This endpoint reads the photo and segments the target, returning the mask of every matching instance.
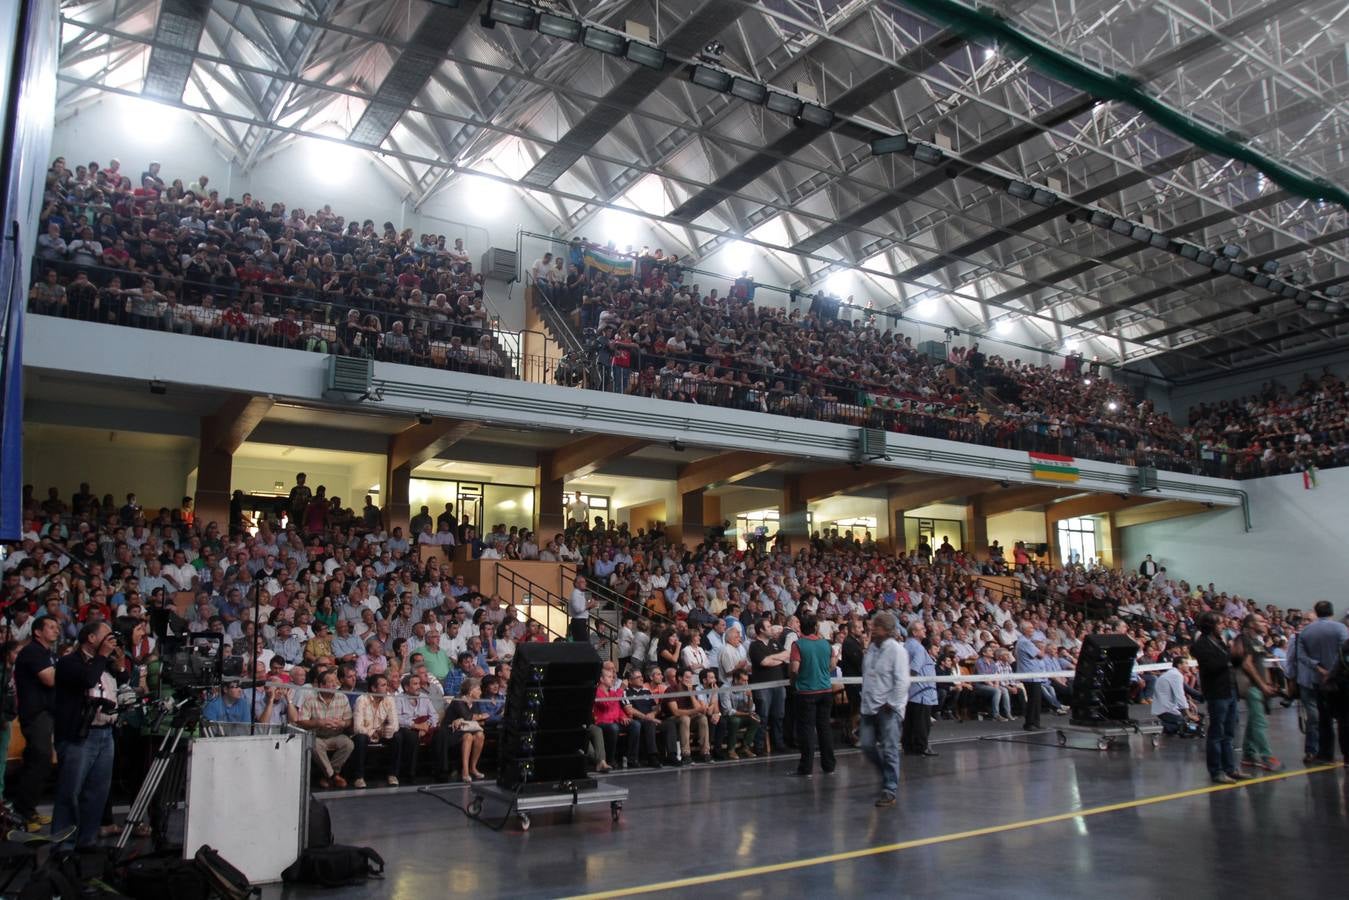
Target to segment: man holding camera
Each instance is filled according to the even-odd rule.
[[[53,700],[54,735],[58,761],[58,773],[52,825],[53,835],[78,825],[75,841],[63,841],[62,848],[93,847],[97,843],[103,811],[113,772],[117,685],[110,670],[120,660],[121,651],[115,634],[105,621],[87,623],[79,631],[76,649],[59,660],[55,667],[55,690]]]

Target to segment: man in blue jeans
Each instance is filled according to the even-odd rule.
[[[53,708],[54,732],[58,769],[52,828],[53,835],[77,826],[76,840],[63,842],[62,848],[92,847],[97,844],[101,820],[111,781],[114,759],[113,726],[115,719],[117,685],[109,669],[120,657],[116,636],[105,622],[89,622],[79,630],[77,648],[58,661],[55,668],[55,691]]]
[[[1201,686],[1209,712],[1209,727],[1206,738],[1207,767],[1211,778],[1216,784],[1229,784],[1248,779],[1238,768],[1234,748],[1234,743],[1238,721],[1238,701],[1232,655],[1232,646],[1220,633],[1221,620],[1217,612],[1208,611],[1201,616],[1198,623],[1200,634],[1191,647],[1191,652],[1198,664]]]
[[[900,727],[908,700],[910,681],[908,654],[896,638],[897,624],[893,614],[881,611],[871,621],[872,640],[863,658],[863,681],[861,686],[859,743],[865,756],[880,771],[882,779],[881,793],[875,803],[877,807],[887,808],[896,806],[900,759]]]

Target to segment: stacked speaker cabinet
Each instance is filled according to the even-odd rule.
[[[1090,634],[1085,639],[1079,652],[1072,689],[1070,721],[1072,725],[1091,726],[1130,722],[1129,699],[1133,667],[1139,646],[1127,636],[1114,634],[1104,635]]]
[[[598,783],[588,776],[586,754],[589,744],[589,728],[593,721],[593,706],[601,670],[601,659],[592,645],[582,642],[557,643],[521,643],[516,648],[502,722],[498,784],[505,789],[527,794],[569,792],[593,788]]]

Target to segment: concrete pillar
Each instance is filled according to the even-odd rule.
[[[980,561],[988,557],[987,517],[984,512],[983,495],[975,495],[966,506],[964,551]]]
[[[901,555],[907,552],[904,519],[906,511],[901,497],[896,496],[892,493],[887,498],[887,523],[889,532],[888,543],[891,552],[895,555]]]
[[[232,453],[220,446],[220,436],[213,427],[213,417],[203,417],[201,424],[201,438],[199,446],[196,489],[194,499],[196,521],[204,523],[217,522],[222,535],[228,532],[229,508],[232,491]]]
[[[674,543],[682,543],[692,548],[705,540],[707,527],[710,523],[705,520],[706,507],[703,489],[685,492],[681,495],[680,502],[666,529],[667,538]]]
[[[539,453],[535,473],[535,483],[536,493],[534,509],[534,530],[538,536],[541,545],[565,530],[566,520],[564,485],[563,477],[552,476],[553,462],[551,452]]]
[[[394,465],[396,457],[388,456],[386,460],[386,466],[383,490],[383,515],[385,527],[390,534],[395,527],[400,527],[404,536],[414,544],[417,537],[410,534],[411,509],[410,504],[410,480],[413,467],[408,464]]]
[[[801,475],[792,475],[784,479],[779,515],[780,543],[795,551],[806,545],[810,538],[807,516],[807,502]]]

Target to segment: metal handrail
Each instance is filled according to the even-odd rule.
[[[625,596],[615,591],[604,583],[586,576],[589,589],[592,593],[598,595],[601,600],[611,605],[621,613],[629,610],[634,604]],[[642,610],[642,617],[664,626],[675,627],[677,623],[673,617],[646,610],[644,600],[638,600],[635,605]],[[573,580],[576,576],[586,574],[572,563],[563,563],[563,572],[570,572]]]
[[[512,569],[507,565],[498,563],[498,573],[505,572],[508,577],[509,583],[518,588],[522,585],[527,589],[532,597],[541,597],[547,605],[564,613],[569,611],[564,599],[526,576]],[[618,629],[610,623],[598,617],[592,617],[590,621],[595,633],[610,645],[610,658],[614,658],[617,651]]]

